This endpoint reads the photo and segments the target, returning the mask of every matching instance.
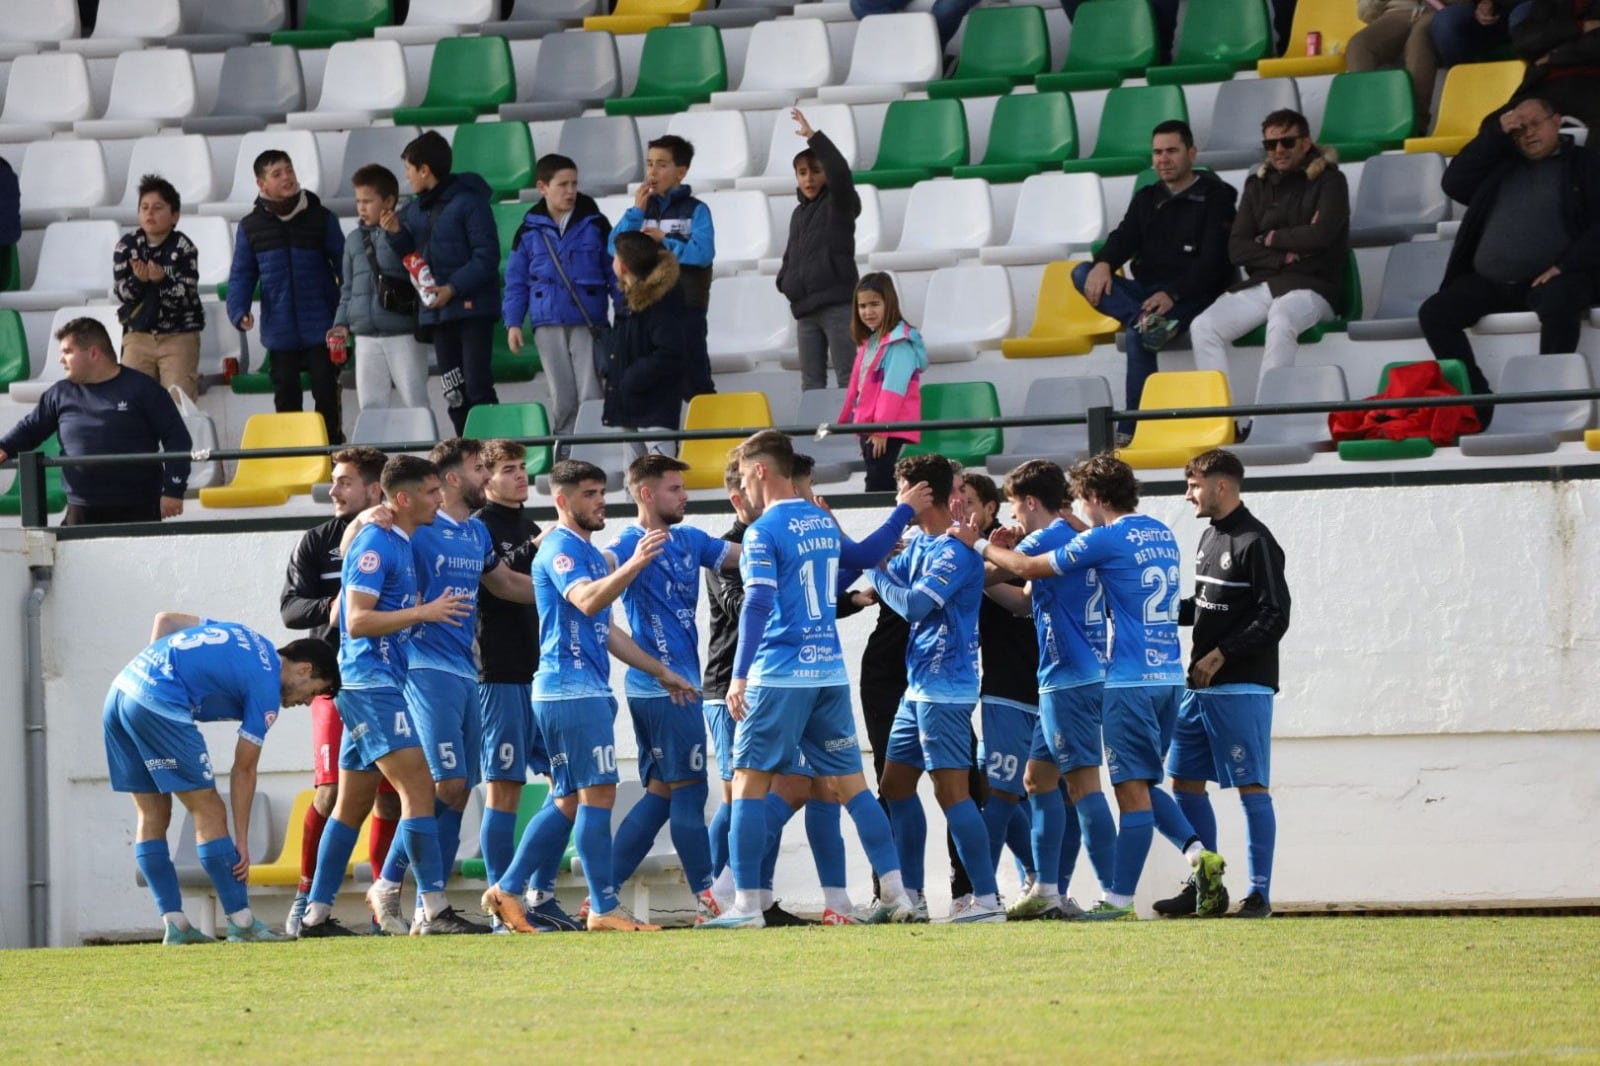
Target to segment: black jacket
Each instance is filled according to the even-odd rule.
[[[1531,0],[1526,16],[1509,30],[1514,49],[1531,64],[1542,57],[1549,55],[1549,66],[1600,66],[1600,32],[1583,30],[1582,21],[1600,20],[1600,0],[1592,0],[1580,11],[1572,0]],[[1541,72],[1530,66],[1530,77]]]
[[[703,674],[702,692],[704,700],[725,700],[737,647],[739,618],[744,599],[744,588],[739,571],[704,570],[708,595],[709,617],[707,653]],[[747,528],[743,522],[738,520],[721,538],[735,544],[742,544]]]
[[[1474,273],[1473,260],[1505,176],[1523,160],[1512,137],[1501,129],[1499,113],[1492,113],[1484,119],[1477,136],[1450,162],[1441,182],[1444,193],[1468,207],[1451,250],[1443,280],[1446,284],[1460,276]],[[1593,149],[1581,148],[1565,137],[1557,154],[1567,171],[1562,185],[1562,206],[1567,232],[1573,240],[1555,263],[1564,272],[1587,272],[1600,284],[1600,158]]]
[[[990,597],[984,596],[980,607],[979,626],[981,665],[981,696],[996,697],[1031,706],[1039,704],[1037,629],[1032,615],[1017,616]]]
[[[1289,627],[1291,601],[1284,575],[1284,554],[1268,529],[1241,504],[1228,517],[1213,521],[1201,537],[1195,569],[1197,594],[1180,602],[1180,625],[1193,625],[1191,664],[1219,647],[1226,659],[1211,684],[1246,683],[1264,685],[1276,691],[1279,686],[1279,643]]]
[[[818,130],[808,141],[826,174],[826,184],[815,199],[809,200],[797,192],[799,203],[791,215],[788,240],[777,277],[777,287],[790,302],[793,314],[797,319],[828,306],[850,303],[859,277],[855,256],[855,223],[862,207],[847,161],[827,136]]]
[[[283,625],[292,630],[310,630],[310,636],[324,641],[337,649],[340,641],[339,628],[329,624],[331,606],[341,589],[342,555],[338,548],[351,519],[336,517],[306,532],[296,546],[289,561],[285,583],[280,598],[280,612]]]
[[[604,422],[609,426],[678,428],[683,398],[691,380],[697,352],[704,352],[700,331],[703,318],[687,306],[678,278],[678,264],[670,252],[664,252],[654,271],[631,284],[626,293],[627,312],[620,314],[613,328],[613,350],[605,381]]]
[[[1195,171],[1195,181],[1182,192],[1171,196],[1160,181],[1145,187],[1134,196],[1125,215],[1093,260],[1116,268],[1131,260],[1134,277],[1146,286],[1165,292],[1175,300],[1199,300],[1208,303],[1222,293],[1236,276],[1228,254],[1229,231],[1234,218],[1237,190],[1209,171]]]
[[[1274,299],[1295,290],[1309,289],[1323,296],[1338,313],[1347,308],[1344,282],[1350,245],[1349,234],[1350,207],[1348,183],[1329,152],[1313,146],[1303,168],[1282,174],[1263,161],[1246,180],[1229,238],[1229,256],[1233,263],[1244,268],[1247,278],[1234,284],[1229,291],[1240,291],[1265,283]],[[1271,248],[1259,242],[1269,232],[1275,233]],[[1290,251],[1297,257],[1293,264],[1286,260]]]
[[[537,607],[499,599],[485,588],[479,588],[476,630],[480,681],[484,683],[531,684],[539,659],[539,629]],[[497,557],[514,573],[529,574],[537,549],[534,542],[541,530],[524,509],[489,502],[475,514],[489,530]]]

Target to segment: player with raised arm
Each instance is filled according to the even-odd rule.
[[[250,865],[249,827],[261,747],[281,708],[307,704],[318,694],[338,694],[340,678],[335,652],[323,641],[304,637],[276,650],[266,638],[243,625],[165,611],[156,617],[150,644],[115,677],[103,708],[104,739],[112,789],[130,794],[137,810],[134,858],[153,895],[164,925],[164,945],[173,946],[212,941],[210,936],[192,927],[183,910],[180,884],[166,844],[174,793],[194,819],[198,855],[227,917],[229,941],[274,941],[284,939],[252,914],[246,883]],[[240,722],[229,779],[233,834],[229,835],[228,811],[216,789],[211,761],[198,722],[235,721]]]
[[[660,927],[636,921],[621,904],[616,891],[611,816],[618,778],[614,745],[614,726],[617,704],[609,685],[609,655],[652,676],[671,697],[684,704],[699,695],[693,685],[642,650],[628,634],[610,625],[611,605],[663,550],[669,534],[655,529],[639,539],[629,560],[613,569],[590,538],[605,525],[605,471],[587,462],[563,459],[549,474],[560,522],[544,536],[532,572],[541,635],[540,660],[534,680],[534,716],[551,758],[554,795],[558,801],[576,794],[579,806],[569,815],[570,804],[558,802],[543,809],[529,825],[505,874],[483,896],[483,908],[516,933],[537,933],[524,908],[522,894],[534,869],[562,851],[573,833],[590,894],[589,931],[656,931]]]
[[[396,837],[409,858],[423,896],[424,918],[416,932],[422,935],[485,933],[488,928],[463,918],[450,905],[444,891],[446,873],[440,854],[433,781],[403,692],[413,629],[422,624],[458,625],[471,614],[470,597],[452,589],[422,603],[411,540],[417,529],[433,522],[444,495],[435,465],[416,456],[398,455],[387,460],[382,478],[385,500],[393,514],[392,528],[372,524],[361,529],[347,550],[342,567],[340,668],[344,681],[339,708],[345,727],[340,756],[339,796],[324,833],[300,938],[355,935],[330,916],[360,825],[371,808],[379,777],[389,779],[401,796],[402,816]]]

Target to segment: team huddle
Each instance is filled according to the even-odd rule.
[[[652,453],[633,462],[626,479],[639,519],[604,544],[606,471],[564,459],[549,474],[558,522],[543,532],[522,511],[528,490],[523,448],[508,441],[445,440],[425,459],[355,448],[335,454],[335,520],[306,534],[282,598],[286,623],[316,632],[281,649],[240,624],[163,613],[150,646],[115,680],[104,713],[113,788],[132,793],[140,816],[135,855],[173,945],[210,940],[187,921],[166,840],[174,792],[194,816],[201,862],[228,917],[228,940],[281,939],[250,911],[248,822],[260,747],[279,708],[312,702],[318,790],[306,817],[301,881],[285,936],[356,936],[331,911],[369,814],[372,932],[419,935],[658,929],[631,916],[617,895],[667,826],[704,930],[798,923],[773,897],[773,874],[785,823],[802,808],[830,925],[928,921],[923,868],[929,826],[915,784],[926,771],[972,891],[954,900],[950,922],[1127,919],[1156,830],[1186,856],[1194,873],[1180,894],[1155,905],[1160,915],[1224,916],[1230,906],[1206,781],[1238,789],[1246,818],[1251,889],[1237,916],[1267,917],[1275,824],[1268,785],[1277,648],[1290,618],[1281,549],[1238,499],[1243,467],[1224,450],[1191,461],[1186,497],[1211,524],[1201,539],[1193,598],[1180,596],[1180,548],[1170,528],[1139,512],[1134,471],[1108,453],[1072,467],[1030,459],[1004,479],[1016,527],[998,525],[998,487],[934,454],[898,461],[896,507],[870,536],[852,541],[809,489],[809,462],[781,432],[760,431],[732,451],[725,483],[738,522],[720,539],[685,524],[684,463]],[[840,597],[853,586],[855,604],[875,602],[906,622],[906,687],[888,734],[876,796],[867,784],[837,621]],[[445,894],[470,790],[483,782],[484,924],[456,912]],[[612,833],[618,782],[610,658],[621,660],[645,792]],[[232,833],[196,722],[241,721],[230,782]],[[846,886],[842,817],[847,812],[874,872],[875,899],[857,908]],[[556,903],[555,883],[571,840],[589,895],[575,916]],[[1086,910],[1065,894],[1080,850],[1086,851],[1102,895]],[[1007,844],[1026,873],[1021,897],[1002,905],[995,871]],[[548,799],[517,838],[517,812],[530,774],[549,779]],[[696,622],[703,571],[712,625],[703,667]],[[708,751],[722,779],[722,803],[707,826]],[[403,914],[402,883],[409,868],[418,888],[414,913]],[[1190,666],[1183,667],[1178,626],[1194,625]],[[1099,787],[1103,760],[1116,794],[1117,818]],[[627,630],[611,623],[620,599]]]

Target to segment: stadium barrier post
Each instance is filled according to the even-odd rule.
[[[1091,454],[1113,451],[1115,444],[1113,429],[1113,409],[1109,407],[1092,407],[1087,412],[1087,421],[1090,450]]]

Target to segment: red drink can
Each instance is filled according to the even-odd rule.
[[[345,336],[339,333],[332,333],[327,339],[327,346],[330,362],[336,365],[341,365],[347,361],[347,342]]]
[[[230,384],[240,371],[240,365],[238,357],[225,357],[223,361],[223,376],[224,384]]]
[[[1306,36],[1306,54],[1308,57],[1313,56],[1320,56],[1322,47],[1322,36],[1320,31],[1309,31]]]

